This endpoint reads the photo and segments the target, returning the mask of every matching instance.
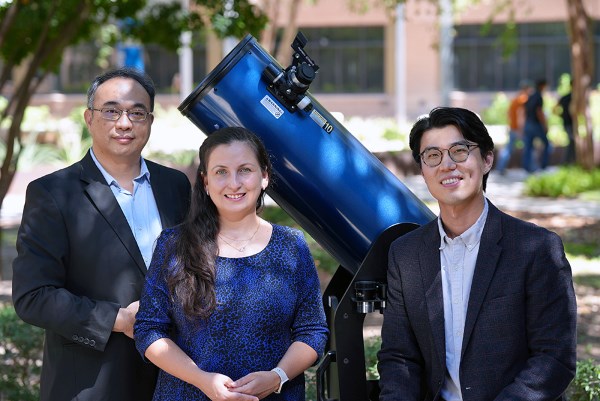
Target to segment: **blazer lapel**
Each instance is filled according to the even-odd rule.
[[[485,225],[482,234],[469,300],[465,325],[461,356],[463,355],[467,346],[478,315],[495,272],[501,252],[501,248],[498,244],[502,235],[501,212],[488,201],[489,209]]]
[[[82,167],[81,180],[86,183],[85,191],[98,210],[114,231],[117,236],[123,244],[142,273],[146,274],[147,270],[142,256],[129,225],[115,197],[107,183],[88,152],[82,161],[80,162]]]
[[[424,227],[422,234],[423,243],[419,251],[419,259],[425,295],[425,300],[434,343],[441,366],[445,366],[445,341],[444,318],[444,310],[442,288],[442,281],[440,255],[439,251],[440,237],[438,227],[437,218]]]
[[[177,225],[175,207],[181,203],[181,201],[173,197],[180,195],[171,191],[159,191],[158,188],[172,188],[169,182],[169,177],[153,162],[145,160],[150,174],[150,180],[153,193],[161,220],[162,227],[163,229]]]

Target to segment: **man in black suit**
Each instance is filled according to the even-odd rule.
[[[490,401],[495,400],[560,400],[575,374],[576,354],[576,305],[571,272],[560,238],[554,233],[501,212],[485,198],[486,181],[493,164],[493,142],[481,120],[472,111],[456,108],[435,108],[428,116],[417,121],[410,132],[410,146],[429,190],[439,203],[439,218],[395,240],[390,247],[388,273],[388,297],[382,329],[382,347],[379,354],[381,401],[402,400]]]
[[[188,210],[190,198],[190,182],[183,173],[143,159],[141,153],[150,136],[155,91],[151,79],[143,73],[133,69],[123,68],[98,76],[91,85],[84,117],[93,141],[92,147],[80,162],[31,182],[28,186],[22,220],[17,239],[18,255],[13,264],[13,301],[17,313],[24,321],[45,329],[45,338],[41,386],[41,401],[81,400],[132,401],[151,400],[158,370],[150,364],[144,363],[135,349],[132,333],[138,301],[152,254],[154,242],[161,230],[181,222]]]

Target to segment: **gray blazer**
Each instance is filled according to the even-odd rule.
[[[570,266],[565,257],[562,241],[555,233],[505,214],[489,203],[489,212],[482,235],[467,311],[460,367],[461,390],[465,401],[508,400],[558,400],[574,376],[576,360],[576,304]],[[381,401],[402,400],[438,400],[446,371],[444,321],[438,226],[435,220],[397,239],[390,247],[388,277],[388,305],[385,310],[382,331],[382,348],[379,354]]]
[[[124,215],[111,190],[88,152],[80,162],[31,182],[28,186],[22,220],[17,239],[18,255],[13,264],[13,301],[17,314],[26,322],[45,329],[44,359],[41,380],[41,401],[83,400],[130,401],[150,400],[154,389],[157,371],[153,365],[144,363],[135,348],[133,340],[121,333],[111,333],[118,310],[139,299],[147,268]],[[188,210],[191,190],[189,180],[182,172],[147,161],[152,187],[164,229],[180,223]]]

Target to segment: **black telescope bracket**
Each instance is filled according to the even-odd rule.
[[[372,312],[382,313],[386,307],[387,279],[387,259],[389,246],[393,240],[418,226],[411,223],[399,223],[388,228],[374,241],[368,253],[356,271],[340,266],[334,274],[323,294],[323,301],[330,332],[326,352],[317,369],[317,401],[377,401],[379,397],[379,384],[377,380],[367,379],[364,348],[363,327],[366,315]]]
[[[309,112],[313,108],[310,98],[305,95],[310,85],[316,77],[319,67],[308,55],[304,50],[304,47],[308,41],[302,33],[299,31],[291,46],[294,51],[292,58],[292,64],[283,70],[278,64],[274,63],[267,65],[263,72],[263,77],[268,83],[267,90],[282,103],[287,110],[293,113],[300,109]]]

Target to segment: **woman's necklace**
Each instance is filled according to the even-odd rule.
[[[222,234],[218,234],[219,237],[228,245],[234,249],[241,253],[245,251],[246,247],[255,236],[257,233],[260,227],[260,220],[258,225],[256,229],[250,238],[242,240],[237,240],[226,236]],[[241,247],[237,247],[230,243],[226,238],[234,242],[240,242],[244,243]]]

